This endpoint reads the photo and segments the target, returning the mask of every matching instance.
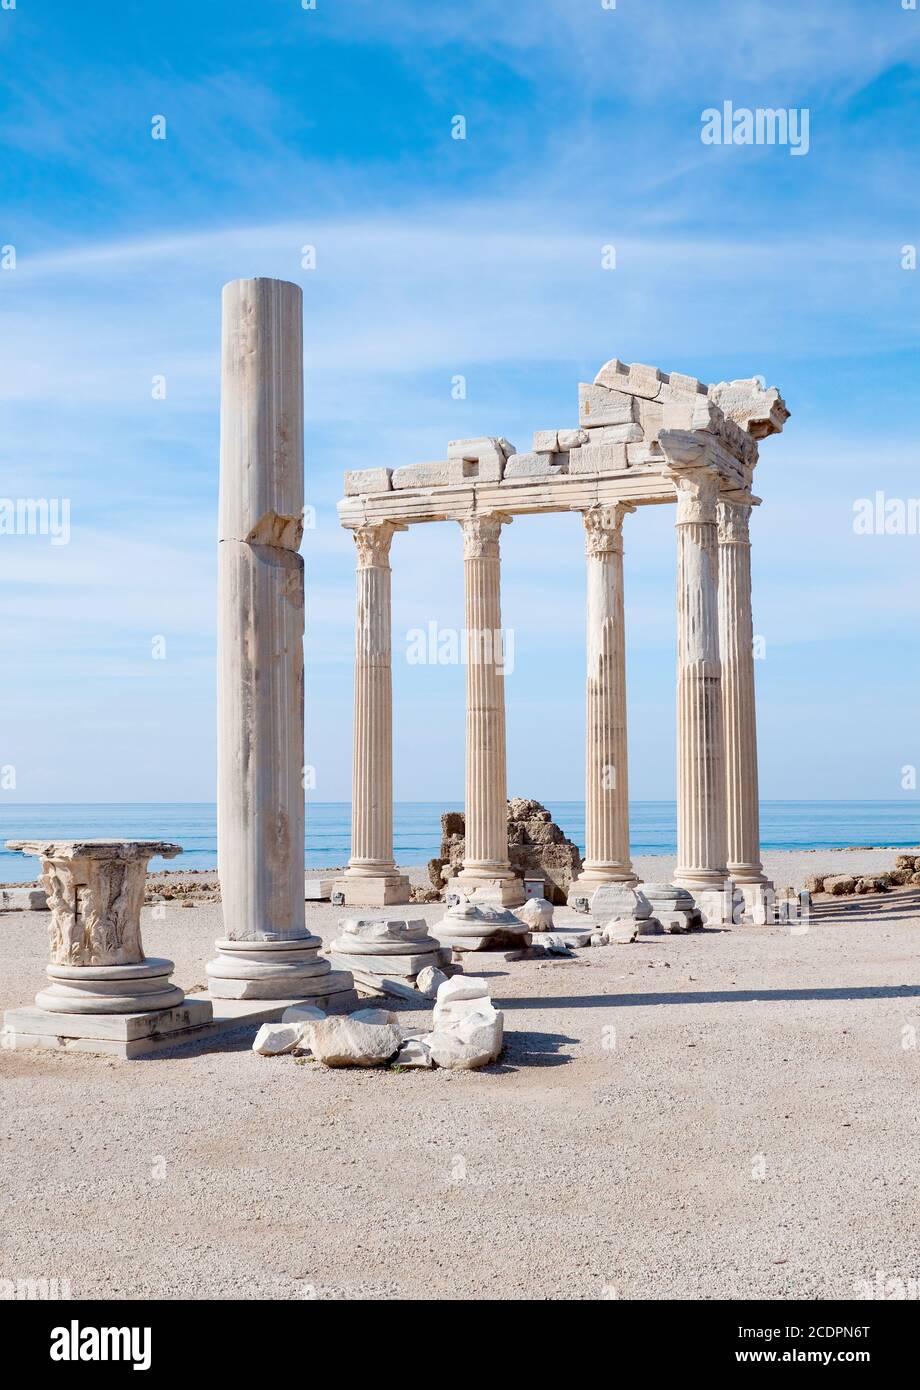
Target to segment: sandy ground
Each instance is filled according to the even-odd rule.
[[[809,929],[739,928],[583,950],[574,961],[488,961],[485,970],[506,1020],[507,1049],[500,1064],[479,1073],[330,1071],[310,1062],[256,1057],[246,1034],[202,1055],[189,1050],[137,1063],[46,1052],[0,1051],[3,1106],[2,1278],[67,1278],[74,1297],[273,1298],[832,1298],[857,1296],[862,1278],[920,1276],[918,1205],[920,1034],[920,890],[902,889],[883,896],[818,902]],[[159,920],[144,912],[146,950],[175,959],[177,981],[189,990],[200,985],[219,925],[219,905],[168,906]],[[44,975],[47,917],[36,913],[0,916],[0,1004],[29,1002]],[[341,909],[309,906],[310,923],[329,939]],[[406,1021],[423,1022],[425,1013],[394,1002]],[[434,922],[442,908],[420,909]]]

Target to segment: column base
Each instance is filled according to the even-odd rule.
[[[327,1009],[327,1002],[343,992],[353,990],[353,979],[347,971],[333,971],[328,959],[318,954],[323,940],[317,935],[278,941],[250,941],[216,940],[217,957],[206,964],[210,997],[218,999],[281,999],[305,1000]]]
[[[382,906],[406,904],[410,902],[410,884],[408,876],[395,873],[387,873],[375,876],[355,875],[351,877],[347,871],[343,877],[335,881],[333,888],[333,895],[343,894],[340,906]]]
[[[175,963],[163,958],[149,958],[132,964],[81,966],[53,963],[48,965],[47,973],[52,985],[36,994],[35,1002],[39,1009],[52,1013],[75,1015],[125,1014],[146,1013],[172,1009],[184,1002],[184,991],[169,981]]]
[[[771,925],[777,920],[774,884],[764,876],[756,881],[735,881],[735,908],[736,920],[751,925]]]
[[[701,870],[677,870],[672,881],[674,887],[687,890],[692,896],[696,910],[700,915],[701,923],[708,926],[731,925],[735,919],[734,898],[734,885],[730,877],[724,872]]]
[[[461,894],[474,904],[511,908],[522,905],[526,900],[523,881],[513,876],[484,877],[478,874],[462,872],[447,883],[447,891]]]

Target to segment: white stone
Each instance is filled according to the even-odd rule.
[[[391,485],[393,490],[399,490],[446,486],[450,484],[452,477],[451,465],[446,461],[435,461],[397,467],[391,474]]]
[[[607,944],[627,944],[635,940],[638,934],[640,923],[634,918],[613,918],[603,926],[603,936]]]
[[[490,998],[488,982],[484,978],[465,974],[457,974],[445,980],[439,987],[437,993],[438,1004],[446,1005],[461,1000]]]
[[[504,481],[523,477],[556,476],[568,472],[568,456],[564,453],[533,453],[517,454],[505,462]]]
[[[595,377],[595,384],[613,390],[647,398],[653,398],[658,395],[665,377],[657,368],[637,363],[625,364],[616,359],[612,359],[601,367]]]
[[[586,475],[618,471],[627,467],[627,444],[625,442],[593,446],[586,445],[569,452],[569,474]]]
[[[0,889],[0,911],[45,911],[49,910],[47,893],[42,889],[27,887],[23,888]]]
[[[402,1041],[399,1030],[392,1024],[373,1024],[353,1021],[351,1016],[330,1017],[311,1025],[310,1046],[314,1057],[328,1066],[356,1066],[367,1067],[383,1065],[397,1053]]]
[[[641,889],[624,882],[611,882],[601,885],[595,892],[591,901],[591,912],[598,924],[602,924],[614,918],[632,918],[636,920],[652,916],[652,906]]]
[[[264,1023],[258,1031],[252,1045],[252,1050],[260,1055],[269,1056],[281,1055],[299,1048],[309,1047],[309,1041],[304,1041],[311,1024],[281,1023]]]
[[[327,1016],[324,1010],[316,1006],[303,1003],[287,1007],[282,1013],[281,1022],[285,1024],[307,1024],[322,1020]]]
[[[419,941],[429,941],[427,924],[424,918],[413,919],[382,917],[347,918],[341,925],[341,936],[348,939],[349,949],[355,949],[355,942],[372,943],[376,949],[381,943],[398,944],[401,950],[414,949]]]
[[[397,1024],[399,1015],[391,1011],[375,1007],[367,1007],[352,1012],[347,1016],[354,1022],[361,1022],[369,1024]]]
[[[543,932],[551,929],[553,925],[553,906],[543,897],[529,899],[516,911],[516,915],[524,921],[532,932]]]
[[[402,1042],[393,1065],[403,1067],[411,1067],[432,1068],[434,1063],[428,1043],[421,1038],[411,1038]]]
[[[383,467],[360,470],[345,471],[345,496],[356,495],[367,495],[391,490],[391,470]]]
[[[430,998],[435,998],[441,985],[447,982],[449,977],[440,968],[432,966],[426,966],[419,973],[416,979],[416,986],[420,993]]]
[[[637,420],[635,401],[632,396],[618,391],[608,389],[603,385],[580,383],[578,388],[579,394],[579,425],[583,428],[593,426],[626,424]]]
[[[533,432],[532,447],[534,452],[542,454],[554,454],[559,450],[558,431],[537,431]]]
[[[438,1027],[428,1036],[427,1045],[431,1056],[436,1065],[447,1068],[472,1069],[484,1066],[496,1060],[501,1052],[503,1044],[503,1014],[493,1010],[490,1014],[472,1013],[461,1018],[447,1027]]]
[[[588,442],[587,433],[584,429],[567,429],[558,431],[557,439],[559,451],[567,451],[580,446]]]

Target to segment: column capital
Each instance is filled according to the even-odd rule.
[[[393,535],[398,531],[408,529],[404,524],[388,521],[365,523],[354,528],[353,535],[357,550],[357,565],[359,569],[375,567],[389,569],[389,552]]]
[[[509,514],[498,512],[477,514],[458,519],[463,535],[464,559],[477,558],[498,558],[501,527],[510,523],[513,519]]]
[[[676,525],[691,523],[716,523],[720,484],[719,475],[714,469],[703,467],[684,470],[671,470],[677,493],[677,508]]]
[[[582,514],[585,531],[586,555],[591,556],[613,553],[621,554],[623,549],[622,526],[623,520],[626,515],[636,510],[635,505],[627,502],[618,502],[611,504],[598,504],[584,510]]]
[[[718,503],[718,536],[720,545],[750,545],[749,522],[753,498],[732,498],[723,496]]]

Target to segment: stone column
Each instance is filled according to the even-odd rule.
[[[622,524],[625,515],[636,508],[627,502],[604,506],[595,506],[583,513],[587,561],[587,629],[585,850],[584,869],[570,889],[570,898],[587,896],[603,883],[637,881],[630,862],[628,810],[628,777]]]
[[[763,872],[760,858],[759,809],[749,526],[752,499],[748,496],[719,502],[719,608],[725,755],[727,818],[727,867],[729,876],[742,891],[749,909],[763,903],[763,888],[772,887]]]
[[[719,920],[727,905],[718,903],[718,894],[726,888],[725,761],[719,637],[717,500],[720,480],[712,469],[700,467],[677,475],[677,865],[674,882],[697,896],[706,892],[708,901],[701,904],[708,920]]]
[[[391,639],[391,576],[389,553],[394,531],[408,529],[402,524],[385,522],[358,526],[354,532],[357,554],[357,598],[355,636],[355,678],[352,807],[352,852],[344,878],[336,884],[347,905],[385,905],[409,902],[409,878],[397,873],[393,853],[392,700]]]
[[[456,882],[461,891],[478,903],[515,907],[524,901],[523,884],[511,870],[508,854],[504,674],[504,657],[500,601],[500,531],[512,519],[503,513],[473,515],[460,522],[463,534],[465,583],[465,615],[467,650],[465,861]]]
[[[302,539],[304,506],[302,292],[293,283],[262,278],[230,282],[223,289],[218,598],[218,862],[225,936],[218,944],[219,957],[207,965],[211,995],[236,998],[315,998],[351,990],[352,980],[330,977],[329,962],[318,956],[321,939],[306,932],[304,905],[304,607],[303,562],[298,550]]]

